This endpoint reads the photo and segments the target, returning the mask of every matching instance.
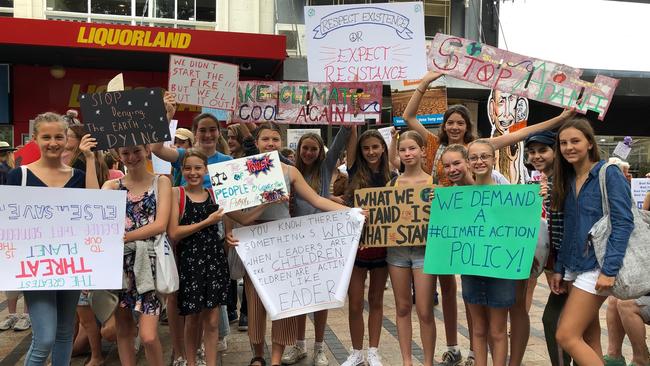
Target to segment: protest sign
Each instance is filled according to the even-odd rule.
[[[265,153],[208,165],[209,174],[215,198],[219,207],[223,207],[225,213],[276,201],[288,194],[287,188],[278,152],[274,151],[270,153]]]
[[[432,41],[428,57],[428,67],[433,70],[445,73],[457,78],[522,97],[565,108],[575,107],[578,112],[584,114],[589,110],[596,112],[599,119],[603,120],[612,100],[619,80],[600,75],[597,75],[593,83],[581,80],[582,70],[565,65],[521,55],[474,41],[438,33]]]
[[[233,113],[232,122],[236,123],[259,122],[275,122],[282,123],[277,119],[278,109],[278,92],[279,82],[267,81],[239,81],[237,88],[237,96],[238,100],[237,107]]]
[[[168,141],[172,138],[169,132],[168,123],[161,89],[133,89],[135,90],[85,94],[80,96],[80,105],[84,120],[84,125],[91,135],[97,139],[97,150],[103,150],[127,146],[133,146]]]
[[[368,221],[364,228],[359,246],[368,247],[419,246],[427,244],[427,232],[429,221],[430,202],[429,195],[433,186],[428,184],[409,187],[388,187],[363,189],[355,191],[355,206],[369,210]]]
[[[305,29],[307,44],[308,73],[309,81],[326,82],[380,81],[414,79],[421,77],[426,72],[425,59],[424,7],[422,2],[402,2],[398,3],[384,3],[324,6],[305,6]]]
[[[633,199],[637,206],[637,208],[641,209],[647,192],[650,191],[650,178],[632,178],[631,183],[631,187]]]
[[[201,113],[207,113],[211,114],[220,121],[230,121],[232,112],[230,111],[212,108],[203,107],[202,109],[201,107]]]
[[[238,65],[175,55],[170,55],[168,90],[175,95],[176,101],[180,103],[234,111],[236,104],[237,83],[239,76],[239,69]]]
[[[124,84],[123,75],[124,74],[120,73],[117,75],[112,79],[108,82],[106,90],[109,92],[116,91],[123,91],[124,89]]]
[[[153,153],[151,155],[152,167],[154,174],[172,174],[172,167],[171,163],[162,159],[158,157]],[[169,125],[170,136],[175,136],[176,131],[178,122],[177,120],[172,120]],[[172,147],[174,141],[167,141],[163,143],[167,147]]]
[[[331,308],[341,308],[344,304],[364,221],[364,217],[358,209],[341,210],[269,222],[263,224],[233,229],[233,236],[240,240],[236,249],[257,292],[272,321]]]
[[[286,146],[291,149],[292,149],[298,153],[297,148],[300,138],[304,135],[308,133],[314,133],[321,137],[321,133],[320,129],[287,129],[287,142]]]
[[[432,202],[424,267],[424,272],[431,274],[455,274],[476,275],[508,279],[524,279],[529,278],[539,235],[542,199],[539,195],[539,185],[487,185],[485,186],[439,187],[435,189],[435,196]]]
[[[427,89],[422,98],[415,117],[424,125],[437,125],[442,123],[444,114],[447,108],[447,96],[446,87],[443,86]],[[391,94],[393,121],[393,126],[405,126],[406,124],[402,116],[407,105],[413,94],[419,91],[411,90],[409,91],[398,91]]]
[[[279,92],[278,97],[279,101],[278,112],[276,116],[276,121],[284,123],[297,124],[335,124],[352,123],[363,124],[369,119],[374,119],[376,123],[380,123],[381,116],[382,82],[365,83],[361,82],[340,83],[281,82],[278,88]]]
[[[0,194],[3,198],[0,208],[0,255],[0,290],[11,290],[118,289],[122,288],[122,270],[126,191],[8,186],[0,186]]]
[[[386,127],[384,128],[379,128],[378,131],[382,136],[384,140],[386,143],[386,145],[390,147],[390,145],[392,142],[392,127]]]

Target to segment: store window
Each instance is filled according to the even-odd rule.
[[[174,0],[155,0],[155,17],[160,18],[174,19]]]
[[[0,0],[0,7],[14,8],[13,7],[13,5],[14,1],[12,0]]]
[[[91,13],[96,14],[119,15],[127,16],[131,15],[131,0],[91,0]]]
[[[47,10],[62,11],[69,12],[73,12],[88,13],[88,1],[68,0],[47,0],[46,7],[47,5]]]
[[[196,0],[196,21],[201,21],[216,22],[216,0]]]
[[[277,6],[276,13],[277,19],[277,23],[286,24],[305,24],[304,15],[304,0],[277,0],[276,5]]]
[[[639,178],[644,177],[646,173],[650,172],[650,138],[646,137],[632,137],[633,141],[630,153],[626,159],[621,159],[627,161],[630,165],[630,172],[633,177]],[[596,136],[601,153],[601,159],[607,159],[611,157],[617,157],[613,152],[619,142],[623,141],[624,137],[622,136]]]

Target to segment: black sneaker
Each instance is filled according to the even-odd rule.
[[[228,319],[231,324],[237,321],[238,319],[237,312],[235,311],[231,312],[228,312]]]
[[[238,329],[240,331],[247,331],[248,329],[248,320],[247,315],[243,314],[241,314],[240,318],[239,316]]]
[[[434,292],[434,296],[433,305],[435,306],[439,305],[439,295],[437,291]]]

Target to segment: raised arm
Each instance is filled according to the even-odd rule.
[[[171,182],[166,176],[158,176],[158,194],[156,198],[156,212],[154,221],[144,226],[132,231],[126,233],[125,238],[125,242],[137,240],[145,240],[166,231],[169,222],[171,205]]]
[[[409,129],[417,131],[422,137],[426,139],[427,134],[431,133],[426,129],[416,117],[421,100],[429,84],[443,75],[443,74],[437,72],[429,71],[424,76],[409,101],[403,113],[403,117]]]
[[[343,150],[347,145],[351,134],[351,130],[355,127],[348,126],[344,126],[339,129],[326,155],[324,162],[324,166],[327,172],[331,173],[336,167],[336,164],[340,155]],[[326,186],[329,186],[330,182],[326,182]]]
[[[571,118],[577,113],[573,110],[565,110],[558,116],[550,119],[541,123],[529,126],[511,133],[509,133],[496,137],[490,138],[489,141],[494,145],[495,149],[500,149],[504,147],[512,145],[525,139],[530,134],[546,130],[554,129],[562,125],[566,121]]]
[[[350,135],[348,139],[347,145],[346,156],[346,165],[348,169],[353,166],[356,159],[356,150],[358,142],[358,126],[352,126]]]
[[[400,162],[397,145],[398,145],[398,137],[399,135],[397,130],[393,127],[391,130],[392,139],[388,149],[389,162],[392,168],[399,171],[400,166]]]
[[[345,206],[323,197],[318,194],[309,186],[300,172],[294,166],[287,166],[290,171],[291,183],[295,191],[306,201],[314,207],[322,211],[332,211],[349,208]]]

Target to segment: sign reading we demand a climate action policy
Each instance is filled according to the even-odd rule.
[[[474,275],[510,279],[525,279],[529,277],[539,235],[542,198],[539,194],[539,185],[489,185],[436,188],[431,208],[428,239],[425,257],[424,272],[431,274],[457,274]]]

